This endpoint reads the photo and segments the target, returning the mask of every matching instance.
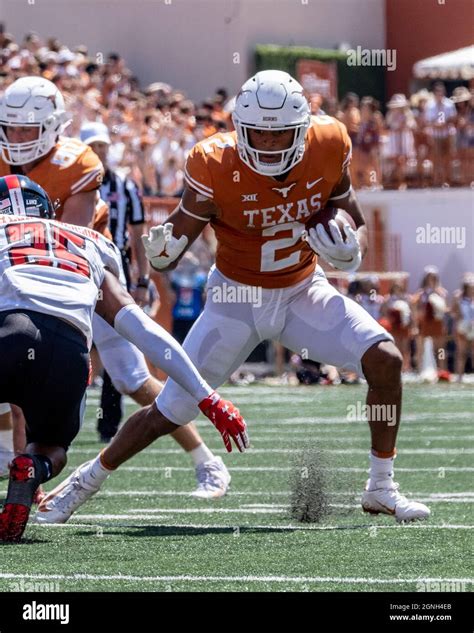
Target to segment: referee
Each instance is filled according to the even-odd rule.
[[[111,141],[107,127],[103,123],[90,122],[83,125],[80,132],[80,137],[99,157],[104,167],[105,173],[103,182],[100,189],[100,196],[109,206],[109,227],[114,242],[121,252],[123,266],[128,288],[135,300],[142,308],[148,305],[150,300],[150,289],[149,266],[141,241],[141,235],[146,232],[143,202],[136,184],[130,179],[111,169],[108,163],[108,155]],[[101,440],[107,442],[116,434],[122,415],[122,396],[114,387],[108,374],[104,370],[101,406],[102,417],[98,421],[98,430]],[[138,271],[138,278],[132,282],[130,268],[132,251]]]

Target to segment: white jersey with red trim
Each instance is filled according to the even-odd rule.
[[[116,246],[98,232],[88,228],[45,219],[0,214],[0,281],[1,311],[25,309],[52,315],[67,321],[80,330],[87,339],[90,348],[92,340],[92,317],[98,297],[98,292],[103,281],[106,267],[125,284],[120,254]]]

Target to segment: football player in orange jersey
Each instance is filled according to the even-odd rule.
[[[104,170],[99,158],[88,145],[77,139],[61,136],[72,118],[66,111],[63,96],[53,83],[41,77],[22,77],[8,87],[0,103],[0,177],[12,174],[26,174],[45,189],[55,204],[58,220],[83,226],[91,226],[108,237],[108,207],[99,197],[98,190],[102,182]],[[117,333],[96,314],[94,320],[94,342],[115,387],[123,394],[128,394],[142,406],[152,403],[162,387],[161,383],[151,376],[142,353]],[[191,457],[195,466],[198,485],[193,495],[202,498],[216,498],[226,493],[231,478],[220,457],[216,457],[203,442],[194,425],[174,432],[173,437]],[[0,436],[6,450],[0,453],[0,476],[9,459],[8,439]],[[0,431],[8,437],[9,414],[5,411],[0,418]],[[20,427],[21,412],[14,408],[18,422],[15,427]]]
[[[393,514],[398,522],[426,518],[430,512],[426,506],[401,495],[392,475],[401,404],[401,355],[389,334],[363,308],[331,287],[317,261],[318,254],[339,270],[356,271],[367,248],[367,234],[363,214],[353,192],[348,169],[351,155],[351,143],[344,125],[329,116],[312,117],[301,85],[282,71],[262,71],[247,81],[237,96],[233,119],[236,132],[216,134],[194,146],[186,162],[186,187],[180,204],[164,226],[154,227],[143,240],[149,261],[156,270],[173,269],[187,248],[210,222],[217,236],[216,264],[209,275],[206,306],[182,345],[205,378],[214,387],[223,384],[262,340],[272,339],[312,360],[354,370],[364,375],[368,381],[367,412],[371,432],[370,475],[361,503],[366,512]],[[197,413],[195,404],[177,384],[169,379],[156,401],[158,408],[176,424],[188,424]],[[345,209],[353,217],[357,230],[344,226],[345,240],[334,220],[329,221],[332,240],[320,224],[306,232],[307,221],[329,204]],[[140,440],[131,428],[114,439],[104,452],[104,460],[115,467],[140,449]],[[77,493],[70,487],[71,502]],[[383,420],[371,414],[381,412]]]

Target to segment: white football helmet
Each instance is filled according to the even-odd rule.
[[[310,123],[310,109],[301,85],[286,72],[275,70],[260,71],[248,80],[242,87],[236,99],[235,107],[232,117],[237,134],[237,146],[241,160],[255,172],[268,176],[275,176],[285,173],[302,160],[305,147],[305,136]],[[279,130],[295,129],[292,145],[283,151],[259,151],[250,146],[248,129]],[[280,160],[274,163],[262,162],[261,155],[279,155]]]
[[[55,145],[58,137],[65,129],[72,119],[65,109],[65,105],[63,97],[57,87],[50,81],[41,77],[31,76],[19,78],[7,88],[0,102],[0,147],[4,161],[11,165],[23,165],[47,154]],[[38,128],[38,137],[33,141],[18,143],[13,143],[8,140],[7,128],[16,126]]]

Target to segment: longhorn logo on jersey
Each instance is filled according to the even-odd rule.
[[[291,190],[296,184],[297,183],[293,183],[287,187],[279,188],[273,187],[272,190],[275,191],[279,192],[285,199],[287,198],[289,193]]]

